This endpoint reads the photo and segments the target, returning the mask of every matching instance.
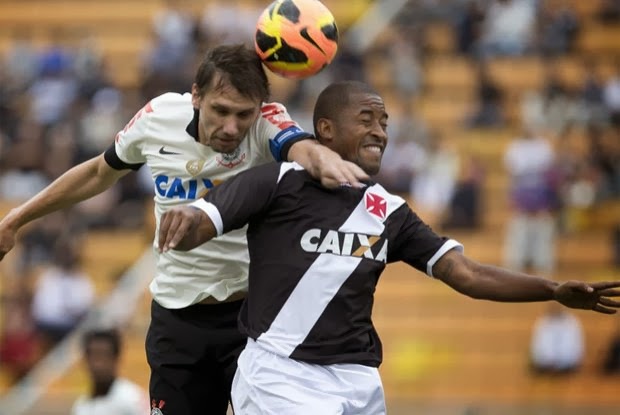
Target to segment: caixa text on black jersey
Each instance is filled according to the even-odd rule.
[[[379,235],[369,235],[358,233],[346,233],[333,230],[322,230],[317,228],[313,228],[306,231],[302,236],[300,243],[303,250],[312,253],[329,253],[342,256],[347,256],[362,257],[381,262],[386,263],[388,248],[388,240]]]

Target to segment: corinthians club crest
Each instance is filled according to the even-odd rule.
[[[241,152],[241,148],[237,147],[233,152],[229,153],[220,153],[216,156],[216,160],[219,165],[228,168],[232,168],[242,163],[246,159],[246,154]]]

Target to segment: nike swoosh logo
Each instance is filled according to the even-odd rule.
[[[162,146],[159,150],[159,154],[166,155],[178,155],[182,153],[172,152],[165,150],[165,146]]]

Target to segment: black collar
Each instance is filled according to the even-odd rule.
[[[186,132],[195,139],[195,141],[199,142],[199,128],[198,130],[199,122],[199,111],[198,109],[194,109],[194,115],[192,119],[186,128]]]

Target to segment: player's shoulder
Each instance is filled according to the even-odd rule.
[[[239,174],[242,176],[249,177],[254,181],[266,181],[273,182],[277,184],[286,176],[306,171],[301,165],[295,162],[275,162],[275,161],[256,166]]]
[[[162,106],[167,106],[181,105],[189,103],[191,104],[191,93],[184,93],[182,94],[174,92],[166,92],[152,99],[153,105]]]
[[[293,126],[298,127],[297,123],[291,118],[285,106],[278,102],[269,102],[261,104],[260,115],[257,119],[257,122],[268,123],[273,125],[283,130]]]
[[[408,207],[406,200],[401,196],[391,193],[384,188],[381,184],[372,182],[370,182],[365,192],[365,204],[373,204],[382,205],[384,204],[387,209],[386,217],[393,213],[401,207],[404,206]]]

